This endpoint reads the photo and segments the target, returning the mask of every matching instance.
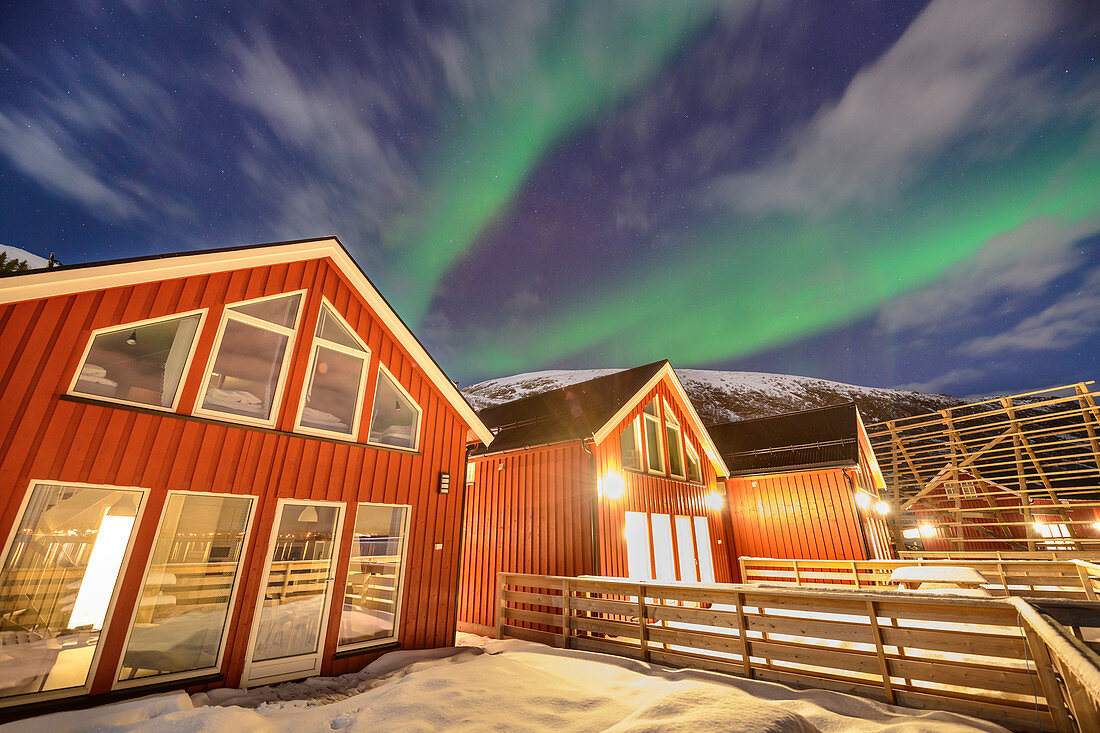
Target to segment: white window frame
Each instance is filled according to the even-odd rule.
[[[392,635],[387,637],[348,644],[339,644],[339,622],[337,626],[337,652],[352,650],[367,649],[396,641],[400,635],[400,627],[403,608],[403,601],[408,552],[410,541],[409,531],[413,509],[412,505],[406,504],[391,504],[379,502],[356,502],[355,507],[355,515],[352,519],[351,526],[351,541],[354,540],[355,521],[362,506],[380,506],[390,508],[405,508],[404,519],[402,530],[403,534],[401,568],[396,589],[396,605]],[[351,544],[344,550],[349,560],[343,579],[341,598],[346,593],[348,572],[350,572],[350,562]],[[343,608],[340,612],[342,621]]]
[[[466,469],[466,483],[469,484],[474,483],[476,478],[476,463],[467,459]]]
[[[645,460],[644,468],[646,473],[657,475],[666,475],[666,463],[664,454],[665,446],[665,437],[663,433],[663,422],[660,416],[659,398],[655,397],[645,404],[645,408],[651,403],[656,403],[658,416],[654,416],[645,411],[644,406],[642,413],[642,436],[644,440]],[[658,440],[658,460],[659,466],[656,470],[652,466],[648,438],[646,434],[648,420],[655,422]]]
[[[134,491],[140,492],[137,510],[129,541],[121,562],[119,572],[100,632],[100,637],[89,666],[85,685],[0,698],[0,708],[14,707],[36,702],[74,697],[89,694],[97,673],[104,646],[103,642],[112,626],[119,594],[124,585],[136,539],[142,528],[141,524],[150,490],[144,487],[86,483],[46,479],[32,479],[28,485],[0,555],[0,569],[7,559],[35,486],[41,484],[83,488]]]
[[[408,391],[385,365],[378,361],[378,375],[385,373],[400,392],[407,398],[417,411],[417,421],[414,444],[411,448],[382,443],[370,442],[370,432],[373,421],[377,389],[377,377],[375,393],[371,397],[372,402],[370,419],[367,426],[366,443],[374,447],[410,453],[419,453],[420,441],[423,425],[423,409]]]
[[[247,569],[245,565],[250,548],[249,544],[259,501],[259,495],[181,490],[169,490],[166,494],[164,503],[157,523],[135,602],[114,674],[111,690],[122,689],[174,681],[220,672],[224,658],[238,593]],[[170,497],[175,494],[202,496],[217,496],[233,498],[248,498],[252,500],[246,522],[241,554],[228,602],[228,609],[216,661],[213,666],[200,669],[123,680],[119,679],[128,646],[134,627],[142,596],[151,566],[153,554],[166,514]]]
[[[686,480],[692,483],[703,484],[704,480],[704,474],[702,464],[698,453],[694,448],[690,440],[685,439],[684,442],[686,450],[685,459],[685,464]],[[699,478],[695,479],[691,478],[690,463],[693,460],[698,469]]]
[[[300,289],[226,304],[223,309],[217,334],[209,356],[192,414],[220,421],[273,428],[278,421],[283,394],[288,380],[289,365],[293,355],[297,335],[307,303],[307,289]],[[227,324],[231,318],[247,324],[289,337],[278,379],[272,398],[271,415],[267,420],[203,408],[214,365],[218,356]],[[231,310],[240,306],[286,297],[295,294],[301,294],[293,328],[289,328],[258,318]]]
[[[138,321],[102,327],[91,331],[76,370],[65,394],[83,399],[107,402],[167,412],[176,412],[197,350],[197,345],[201,337],[208,313],[207,307],[189,311],[151,318]],[[105,333],[124,330],[128,328],[135,329],[160,322],[187,317],[198,314],[199,321],[186,358],[179,383],[171,406],[155,405],[112,397],[90,394],[76,391],[76,386],[91,350],[94,341],[97,336]]]
[[[324,339],[317,334],[315,328],[310,347],[310,355],[305,375],[302,384],[294,431],[314,435],[357,443],[365,404],[367,400],[366,387],[370,370],[372,352],[368,346],[326,297],[322,296],[321,305],[318,311],[318,323],[326,308],[330,315],[339,322],[358,344],[362,347],[362,352]],[[321,346],[332,350],[363,359],[363,365],[360,376],[357,402],[350,434],[306,426],[302,422],[307,400],[310,382],[312,380],[318,352]]]
[[[683,429],[666,401],[662,398],[661,402],[664,420],[664,435],[666,444],[665,448],[669,455],[668,468],[668,472],[671,477],[686,481],[687,475],[686,455],[683,447],[684,443],[684,438]],[[668,442],[668,434],[670,429],[676,433],[680,457],[681,468],[683,469],[683,473],[679,474],[672,472],[672,466],[671,455],[673,448],[670,442]]]
[[[623,461],[623,456],[620,454],[620,466],[625,470],[633,472],[645,472],[647,467],[645,452],[645,448],[643,447],[644,439],[641,428],[641,420],[636,415],[624,430],[633,430],[635,439],[636,450],[639,457],[639,468],[627,467]],[[621,433],[620,435],[620,451],[621,449]]]

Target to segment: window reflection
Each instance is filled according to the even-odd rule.
[[[420,409],[399,387],[395,381],[381,366],[379,371],[370,430],[368,440],[373,443],[416,449],[420,416]]]
[[[141,491],[38,483],[33,489],[0,572],[0,692],[0,698],[85,685],[131,539],[141,498]]]
[[[120,680],[211,668],[217,664],[233,589],[237,578],[248,521],[253,501],[252,497],[235,497],[195,494],[171,494],[155,544],[120,673]]]
[[[340,628],[340,645],[350,645],[391,638],[396,635],[396,624],[401,598],[400,583],[404,559],[407,507],[369,504],[360,504],[357,513]]]

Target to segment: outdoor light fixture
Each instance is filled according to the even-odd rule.
[[[871,508],[872,504],[872,497],[863,492],[856,492],[856,502],[859,508],[865,511]]]
[[[890,509],[889,504],[886,502],[881,500],[876,502],[874,507],[876,512],[880,514],[885,515],[889,513]]]
[[[438,493],[443,494],[448,494],[449,492],[450,478],[449,473],[440,473],[439,483],[438,488]]]
[[[1100,531],[1100,521],[1099,521],[1092,523],[1092,528],[1098,531]]]
[[[137,341],[137,335],[135,329],[129,336],[125,342],[129,345],[136,345]]]
[[[722,509],[724,502],[723,496],[717,492],[710,492],[706,498],[706,503],[709,509],[714,511],[718,511]]]
[[[606,498],[613,500],[621,499],[625,494],[625,482],[622,476],[614,471],[604,476],[599,483],[599,493]]]

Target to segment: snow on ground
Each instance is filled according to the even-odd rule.
[[[49,730],[81,732],[118,731],[178,733],[354,731],[519,730],[573,731],[679,731],[712,730],[782,733],[849,731],[866,733],[1004,731],[994,724],[954,714],[896,708],[846,694],[823,691],[797,691],[785,686],[696,670],[675,670],[608,655],[562,650],[516,640],[498,641],[463,635],[459,647],[425,652],[394,652],[380,658],[359,673],[252,690],[213,691],[189,697],[179,692],[87,710],[57,714],[0,726],[2,733]]]

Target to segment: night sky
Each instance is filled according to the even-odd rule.
[[[534,2],[248,3],[229,9],[200,4],[57,2],[0,4],[0,242],[71,263],[336,234],[451,376],[465,382],[545,368],[627,367],[667,357],[675,366],[771,371],[961,395],[1022,390],[1100,377],[1100,4],[1093,2],[685,2]]]

